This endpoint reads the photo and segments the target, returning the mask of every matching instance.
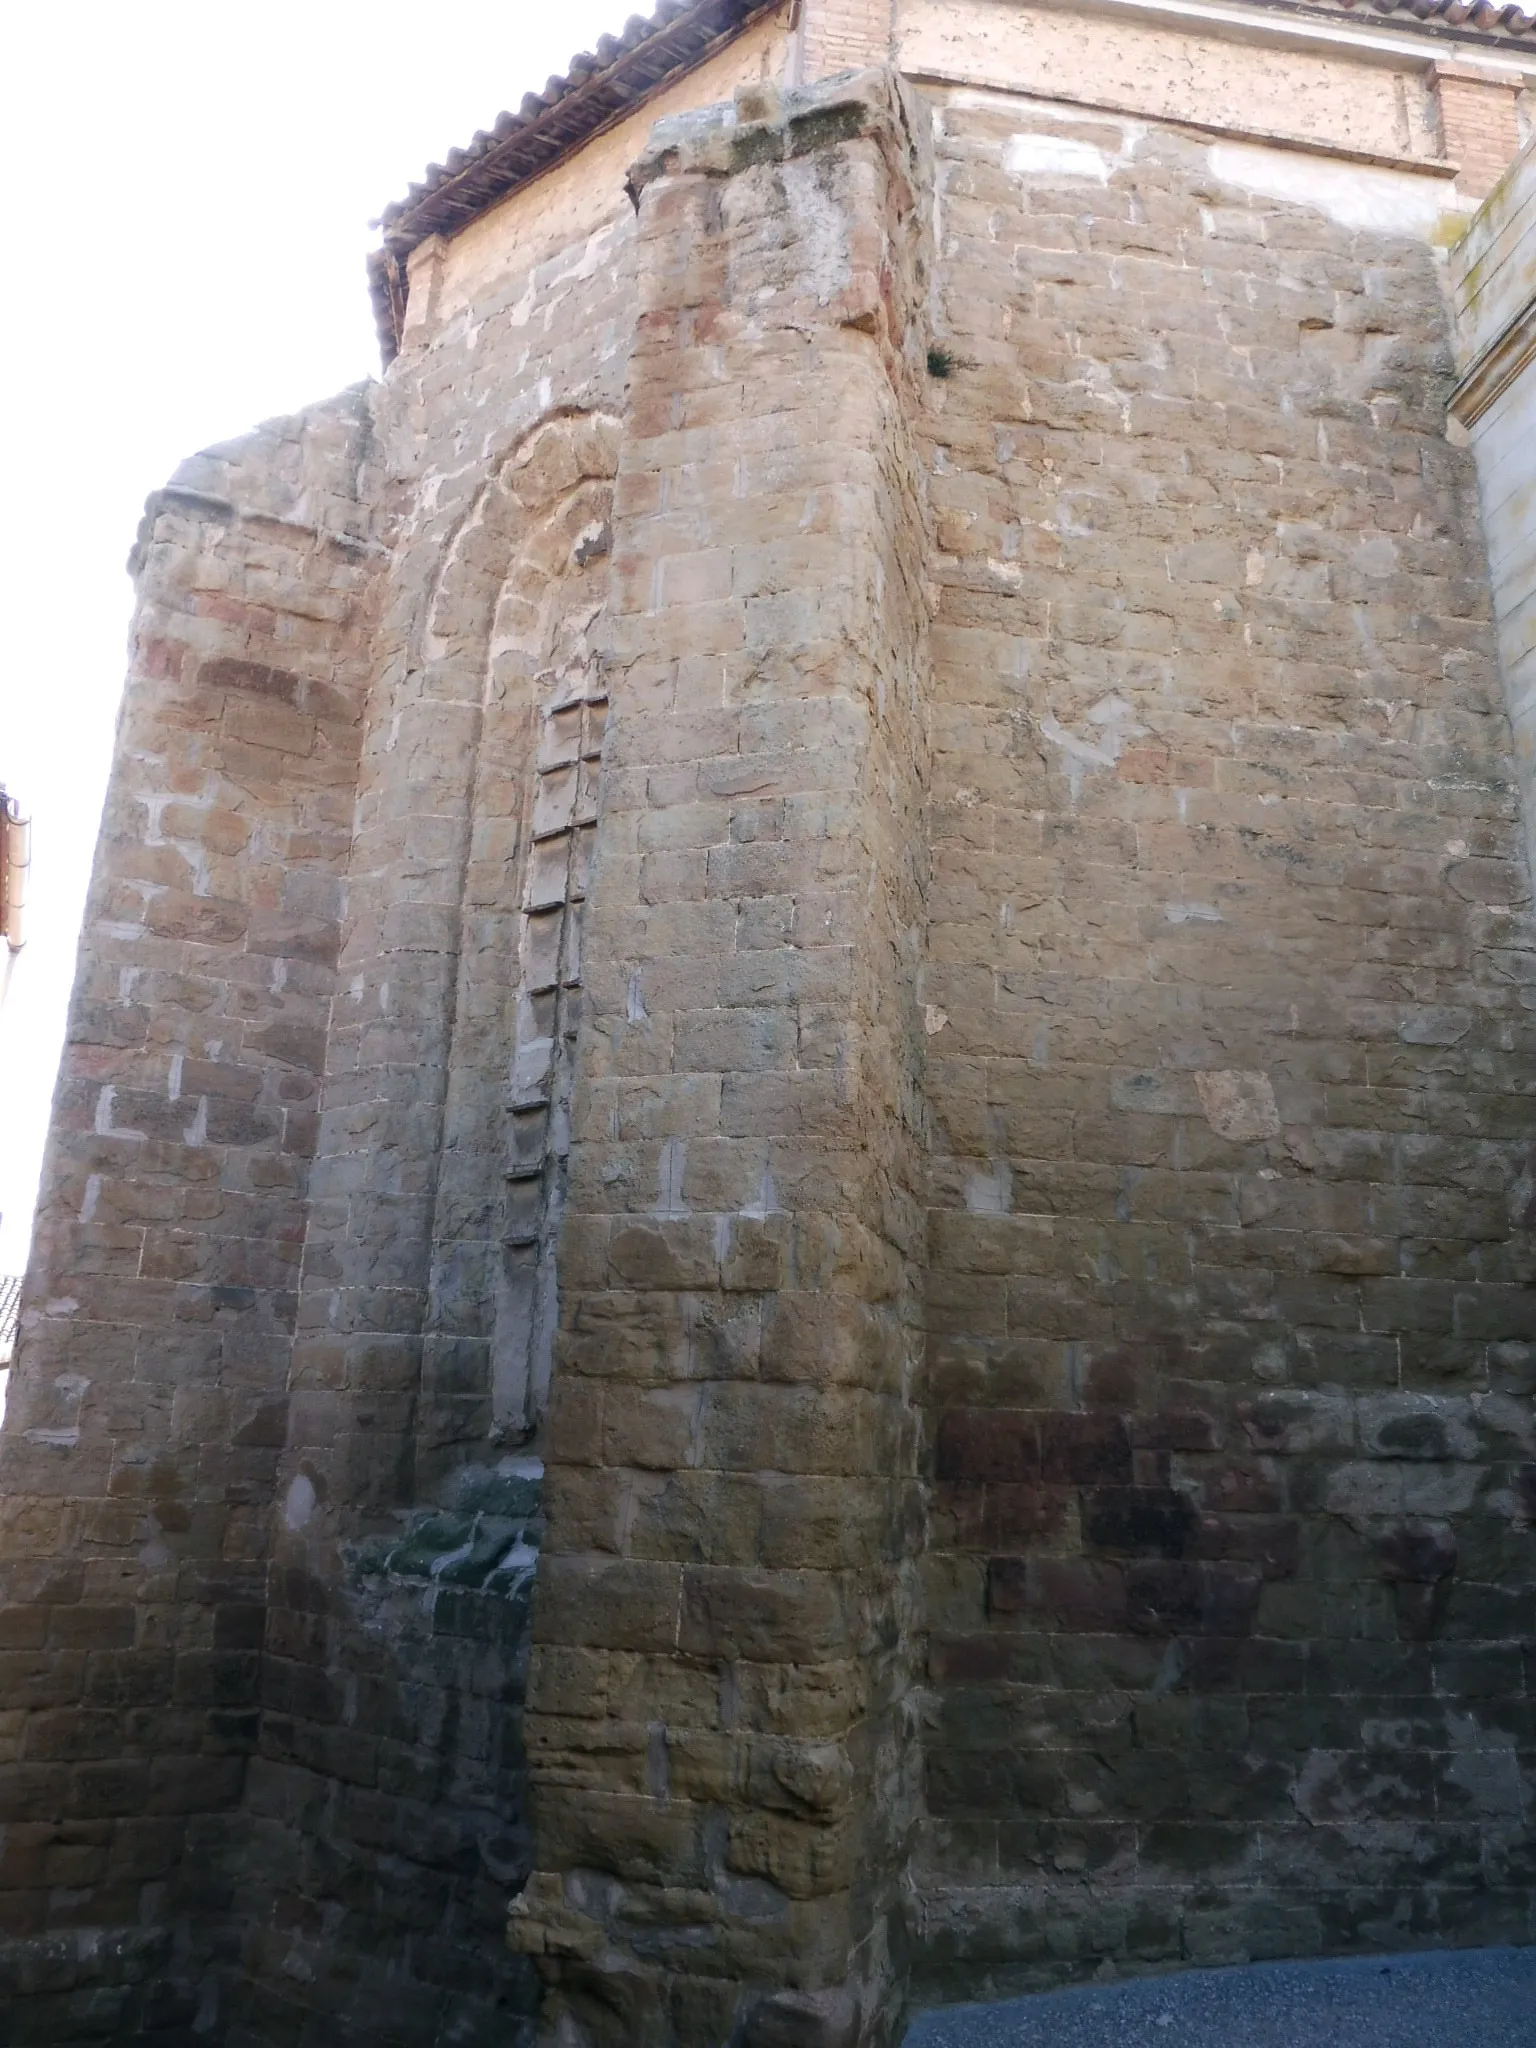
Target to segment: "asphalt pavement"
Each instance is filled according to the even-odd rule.
[[[1000,2003],[954,2006],[921,2014],[906,2033],[905,2048],[1536,2048],[1536,1948],[1495,1948],[1317,1962],[1285,1962],[1179,1973],[1047,1993]]]

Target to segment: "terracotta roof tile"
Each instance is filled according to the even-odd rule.
[[[601,37],[594,51],[575,56],[563,77],[551,77],[542,92],[525,95],[517,112],[504,111],[465,147],[451,150],[380,217],[384,245],[369,258],[370,285],[386,364],[397,351],[404,306],[404,261],[412,249],[434,233],[450,235],[706,59],[754,19],[775,10],[782,0],[659,0],[652,18],[632,17],[618,35]]]
[[[1368,20],[1373,15],[1407,17],[1440,33],[1454,32],[1456,42],[1481,46],[1511,44],[1536,53],[1536,1],[1529,8],[1514,0],[1290,0],[1286,11],[1302,13],[1351,14]]]
[[[707,58],[751,21],[774,10],[783,0],[659,0],[652,18],[632,17],[617,36],[602,36],[594,51],[573,57],[565,75],[549,79],[542,93],[525,94],[517,113],[504,111],[464,147],[452,149],[380,217],[384,245],[369,258],[370,284],[385,363],[397,352],[405,304],[405,260],[413,248],[434,233],[452,234]],[[1509,47],[1536,56],[1536,0],[1528,7],[1519,0],[1258,0],[1260,4],[1294,15],[1392,16],[1393,26],[1422,27],[1441,46]]]

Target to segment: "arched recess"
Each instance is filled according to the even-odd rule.
[[[610,516],[620,423],[603,414],[569,412],[542,421],[501,465],[450,550],[427,621],[427,653],[480,664],[482,700],[461,908],[461,940],[424,1345],[417,1470],[427,1479],[488,1442],[507,1449],[531,1439],[542,1415],[552,1361],[556,1306],[555,1254],[569,1151],[569,1112],[581,983],[581,928],[608,698],[596,633],[606,603]]]

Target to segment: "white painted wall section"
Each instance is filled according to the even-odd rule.
[[[1467,234],[1450,254],[1450,279],[1457,312],[1458,350],[1466,379],[1453,405],[1472,437],[1490,565],[1501,662],[1514,735],[1533,875],[1536,871],[1536,145],[1529,144],[1477,214]]]

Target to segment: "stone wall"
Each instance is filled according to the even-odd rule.
[[[1419,98],[1285,72],[1299,149],[1238,135],[1228,41],[1165,120],[1176,64],[1130,116],[1008,92],[867,72],[779,95],[790,21],[772,16],[700,68],[642,152],[645,112],[412,262],[404,347],[385,382],[199,460],[150,505],[131,681],[83,952],[4,1456],[0,1857],[12,2037],[174,2043],[886,2048],[907,2000],[1247,1955],[1531,1937],[1532,1193],[1531,934],[1519,795],[1468,452],[1444,428],[1453,365],[1438,256],[1452,181]],[[1520,596],[1492,460],[1483,471],[1519,738]],[[888,7],[810,0],[803,35],[887,35]],[[1510,277],[1490,210],[1457,276]]]
[[[288,1424],[288,1374],[356,775],[379,546],[362,476],[372,438],[366,394],[357,393],[190,462],[150,504],[134,557],[140,590],[130,669],[86,920],[0,1455],[0,1516],[4,1526],[3,1805],[4,1994],[23,1998],[10,2040],[171,2039],[217,2024],[236,1937],[228,1919],[244,1838],[234,1819],[255,1745],[272,1492]]]
[[[900,1887],[913,1804],[907,1720],[915,1436],[910,1402],[921,1258],[916,984],[922,909],[925,631],[918,479],[908,425],[921,358],[923,139],[883,73],[819,96],[738,95],[739,123],[662,125],[640,167],[639,329],[617,489],[609,644],[616,714],[599,827],[588,952],[591,980],[561,1276],[562,1343],[548,1443],[550,1544],[538,1581],[530,1723],[539,1867],[514,1916],[514,1941],[541,1961],[552,2035],[589,2043],[888,2041],[901,2009]]]
[[[1530,1941],[1533,1302],[1527,1159],[1532,1134],[1529,892],[1469,459],[1444,437],[1451,359],[1445,306],[1427,240],[1360,229],[1340,186],[1309,207],[1266,196],[1256,150],[1239,189],[1217,174],[1233,157],[1167,131],[958,96],[940,109],[940,336],[953,359],[930,435],[936,554],[928,1094],[934,1125],[929,1311],[933,1481],[925,1607],[930,1634],[926,1831],[918,1870],[917,1977],[931,1994],[964,1995],[1127,1967],[1460,1940]]]
[[[483,283],[477,302],[416,325],[379,401],[379,491],[401,510],[381,600],[292,1368],[292,1411],[281,1466],[261,1738],[249,1795],[259,1845],[252,1859],[245,1960],[253,1986],[234,2039],[268,2046],[322,2025],[326,2042],[518,2041],[533,1997],[532,1971],[504,1948],[505,1899],[528,1871],[521,1732],[529,1580],[540,1534],[538,1430],[550,1355],[553,1234],[562,1201],[570,1054],[580,982],[579,918],[605,687],[590,641],[606,582],[615,433],[632,330],[632,232],[623,209],[572,250],[541,250]]]

